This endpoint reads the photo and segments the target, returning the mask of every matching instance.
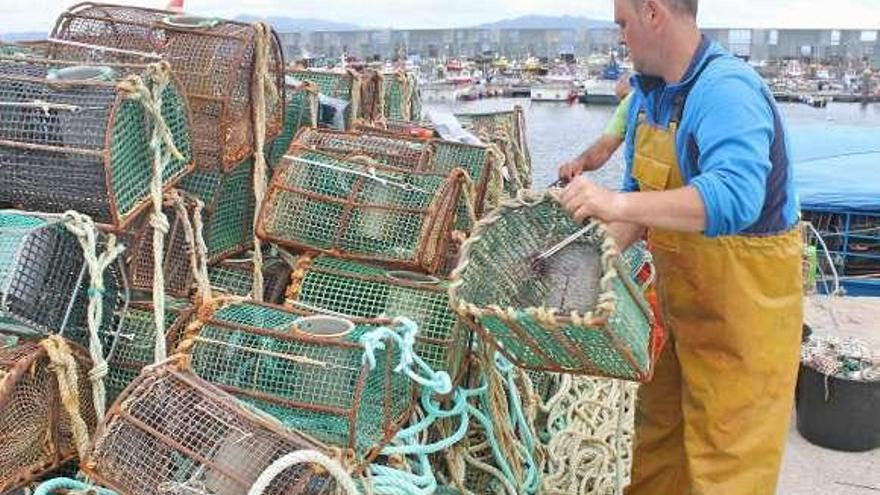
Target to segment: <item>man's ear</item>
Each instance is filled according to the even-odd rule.
[[[653,27],[657,27],[668,14],[666,5],[658,0],[645,0],[643,3],[643,15],[646,23]]]

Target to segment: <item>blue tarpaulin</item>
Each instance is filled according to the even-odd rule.
[[[880,212],[880,128],[836,125],[826,125],[790,126],[789,133],[796,188],[800,199],[802,210],[836,212]]]

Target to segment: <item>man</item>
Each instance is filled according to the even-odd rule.
[[[634,97],[627,135],[627,174],[624,192],[611,192],[579,176],[563,192],[562,203],[578,222],[592,216],[607,222],[611,233],[623,246],[647,232],[658,274],[657,288],[664,322],[671,336],[655,367],[654,379],[640,390],[633,479],[628,495],[773,495],[787,436],[797,370],[802,319],[801,242],[796,226],[798,215],[783,124],[766,85],[748,66],[702,36],[696,24],[697,0],[615,0],[615,16],[639,76],[633,77]]]
[[[626,126],[631,104],[631,89],[628,76],[623,76],[617,82],[615,90],[619,103],[602,136],[577,158],[562,165],[559,170],[559,178],[562,183],[566,184],[582,173],[600,169],[610,158],[625,140],[626,132]]]

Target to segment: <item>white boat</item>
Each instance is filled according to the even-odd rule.
[[[530,94],[531,101],[572,101],[577,97],[574,82],[571,78],[548,78],[543,80],[534,82],[531,87]]]
[[[615,90],[617,82],[613,80],[595,79],[589,79],[584,84],[584,94],[581,98],[581,102],[589,104],[602,105],[616,105],[618,101]]]

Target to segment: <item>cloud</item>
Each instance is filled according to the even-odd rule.
[[[420,28],[455,27],[466,26],[529,14],[558,15],[577,15],[608,19],[612,17],[612,0],[383,0],[368,2],[361,0],[185,0],[187,10],[199,14],[230,17],[241,13],[268,16],[311,17],[375,27]],[[832,7],[827,0],[702,0],[700,20],[702,25],[716,27],[840,28],[880,29],[880,0],[835,0]],[[0,0],[0,32],[25,31],[50,31],[57,15],[76,0]],[[163,7],[167,0],[115,0],[119,3],[157,7]]]

